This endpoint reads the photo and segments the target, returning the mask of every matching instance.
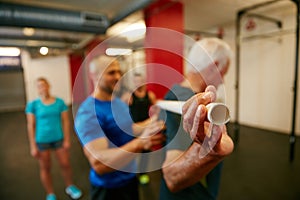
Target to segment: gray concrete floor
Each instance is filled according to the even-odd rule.
[[[241,126],[240,139],[232,155],[225,160],[224,165],[220,191],[219,200],[283,200],[300,200],[300,143],[299,138],[297,138],[295,159],[293,163],[288,162],[289,150],[288,136],[263,130]],[[45,193],[40,183],[38,171],[38,164],[36,160],[30,156],[26,127],[26,119],[23,112],[12,112],[8,113],[0,113],[0,143],[1,147],[0,156],[0,200],[40,200],[45,199]],[[72,135],[71,161],[74,177],[74,182],[83,190],[84,194],[81,200],[87,200],[89,191],[88,174],[89,166],[82,152],[81,146],[74,133]],[[151,181],[149,185],[144,186],[140,186],[141,200],[153,200],[158,199],[159,188],[161,175],[160,171],[150,172]],[[64,186],[57,162],[53,156],[53,177],[55,190],[59,199],[65,200],[70,198],[64,194]],[[231,128],[229,124],[229,132],[231,132]]]

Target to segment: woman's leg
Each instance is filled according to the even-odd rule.
[[[66,187],[65,192],[73,199],[79,199],[82,195],[82,194],[81,190],[74,185],[72,181],[72,176],[71,167],[69,159],[69,153],[67,149],[63,148],[59,148],[55,150],[61,169],[63,177],[64,178]]]
[[[64,179],[66,187],[73,184],[72,179],[72,175],[71,168],[69,160],[69,151],[64,148],[59,148],[55,150],[57,158],[61,168],[62,175]]]
[[[40,173],[40,178],[43,185],[45,189],[47,194],[54,193],[53,184],[52,185],[51,168],[51,157],[50,150],[44,150],[46,151],[41,151],[39,157]]]

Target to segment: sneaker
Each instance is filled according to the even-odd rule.
[[[65,191],[72,199],[79,199],[82,195],[82,194],[81,190],[74,185],[71,185],[69,186],[65,189]]]
[[[139,180],[140,184],[145,185],[149,183],[150,182],[150,178],[147,174],[143,174],[139,176]]]
[[[46,200],[56,200],[56,195],[54,194],[49,194],[46,196]]]

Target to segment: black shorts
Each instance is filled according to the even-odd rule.
[[[126,185],[122,187],[116,188],[108,188],[98,187],[91,185],[90,198],[90,200],[115,200],[113,199],[120,200],[139,200],[138,183],[137,179],[135,178]]]
[[[38,146],[39,151],[51,150],[55,150],[62,147],[63,141],[64,140],[60,140],[58,141],[47,143],[37,143],[37,148]]]

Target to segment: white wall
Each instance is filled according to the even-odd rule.
[[[240,82],[240,100],[239,119],[241,124],[277,131],[285,133],[289,133],[291,128],[293,94],[292,90],[294,78],[295,42],[293,33],[273,38],[258,39],[250,41],[243,41],[241,47]],[[56,57],[49,57],[37,59],[31,59],[26,51],[22,55],[26,88],[27,100],[31,100],[37,97],[34,82],[38,76],[44,76],[49,79],[52,86],[52,93],[63,98],[67,104],[71,104],[71,85],[68,59],[66,56]],[[235,21],[223,26],[225,29],[225,35],[224,39],[232,47],[234,54],[229,71],[225,77],[226,101],[231,111],[232,121],[236,119],[235,112],[235,78],[236,80],[235,71]],[[282,20],[284,25],[283,29],[290,29],[295,27],[295,10],[288,7],[287,10],[281,9],[271,12],[272,16]],[[258,28],[252,32],[247,32],[243,30],[243,35],[257,34],[267,31],[277,30],[274,25],[263,22],[257,21]],[[298,86],[298,104],[296,124],[300,123],[299,114],[300,108],[300,91]],[[295,131],[300,135],[300,128],[298,124]],[[211,30],[216,32],[217,28]],[[246,22],[247,21],[243,21],[243,26]]]
[[[240,123],[251,126],[286,133],[290,133],[292,121],[293,91],[295,56],[295,35],[290,33],[270,38],[263,38],[251,40],[242,40],[241,44],[240,59],[240,99],[239,119]],[[225,78],[226,94],[226,103],[230,106],[233,122],[235,119],[235,81],[236,77],[235,74],[236,70],[235,65],[235,54],[229,71]],[[282,20],[283,24],[283,30],[288,30],[295,29],[295,10],[288,6],[287,10],[280,9],[270,12],[271,16]],[[248,19],[242,19],[242,37],[257,34],[262,34],[267,32],[278,31],[275,25],[257,20],[256,19],[257,27],[253,32],[246,31],[244,27]],[[225,35],[224,40],[228,42],[235,52],[235,22],[225,25]],[[298,87],[298,98],[297,105],[298,105],[296,121],[296,133],[300,136],[300,128],[298,124],[300,124],[299,114],[300,98],[300,92]]]
[[[128,72],[121,78],[124,78],[124,83],[126,87],[130,90],[132,90],[134,89],[134,85],[132,80],[134,76],[134,73],[138,73],[142,75],[146,78],[147,74],[146,75],[145,58],[145,53],[144,49],[141,49],[137,51],[134,51],[131,55],[124,57],[124,61],[122,62],[123,61],[120,62],[121,66],[123,72]]]
[[[33,100],[38,97],[35,82],[38,77],[44,77],[48,79],[51,86],[50,91],[52,95],[59,97],[63,99],[67,105],[70,105],[72,97],[71,92],[71,80],[70,73],[69,58],[66,56],[48,57],[32,59],[27,51],[22,51],[22,62],[24,70],[24,75],[26,95],[27,101]]]
[[[241,61],[240,65],[241,69],[240,78],[240,119],[241,123],[257,127],[278,131],[285,133],[289,133],[291,129],[292,119],[293,86],[294,76],[295,52],[295,34],[287,34],[270,38],[258,39],[242,42],[241,51]],[[281,11],[273,12],[272,16],[283,21],[283,30],[295,29],[295,21],[296,17],[294,11],[290,10],[292,12],[285,12]],[[272,31],[279,31],[273,24],[257,21],[257,28],[254,34],[260,34]],[[297,115],[296,123],[299,124],[299,116]],[[241,35],[250,34],[245,31]],[[299,126],[295,128],[299,134]],[[298,106],[300,102],[298,97]],[[299,108],[296,112],[299,113]]]

